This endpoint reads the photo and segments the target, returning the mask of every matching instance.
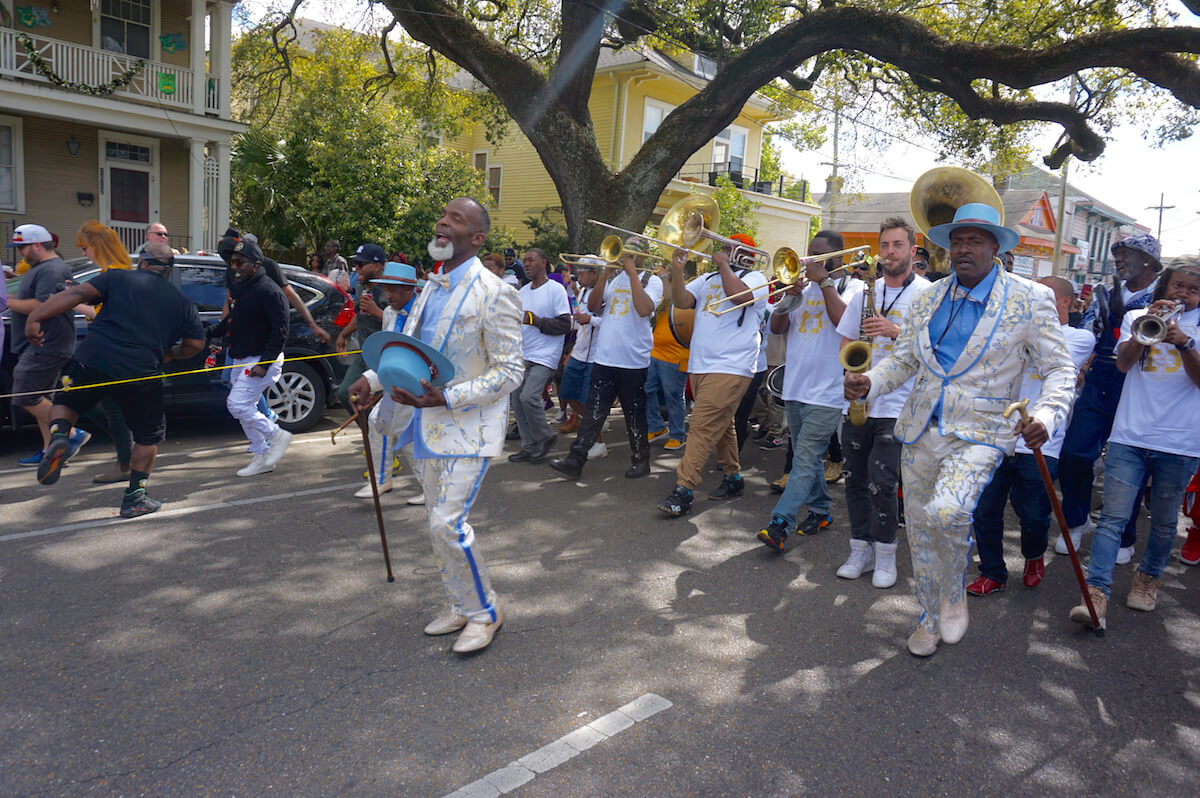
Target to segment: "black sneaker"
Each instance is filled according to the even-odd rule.
[[[765,451],[771,451],[779,449],[785,445],[785,440],[781,437],[771,437],[759,444],[759,449]]]
[[[779,552],[783,552],[785,547],[788,535],[787,531],[788,523],[783,519],[777,516],[773,518],[768,526],[757,533],[757,538],[764,543],[767,547]]]
[[[144,489],[140,489],[131,494],[125,493],[119,515],[124,518],[133,518],[155,512],[161,508],[162,502],[151,498]]]
[[[693,492],[687,488],[677,485],[669,495],[659,504],[657,509],[670,516],[677,517],[687,512],[691,507],[693,499]]]
[[[632,465],[625,471],[625,477],[630,479],[643,477],[649,475],[650,471],[649,459],[633,462]]]
[[[37,469],[37,479],[39,483],[46,485],[54,485],[58,480],[63,466],[72,453],[72,444],[68,435],[54,434],[46,447]]]
[[[741,475],[726,475],[717,489],[708,495],[709,500],[723,500],[737,497],[742,495],[744,490],[744,481]]]
[[[799,526],[798,530],[799,534],[808,536],[816,534],[831,525],[833,518],[832,514],[821,514],[810,512],[808,516]]]

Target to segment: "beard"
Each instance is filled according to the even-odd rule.
[[[888,276],[896,277],[904,274],[908,271],[911,261],[891,261],[885,260],[881,262],[881,269],[884,274]]]
[[[427,250],[430,256],[436,261],[446,261],[453,257],[454,253],[454,246],[452,241],[447,240],[445,244],[439,246],[437,243],[437,237],[431,239],[427,246]]]

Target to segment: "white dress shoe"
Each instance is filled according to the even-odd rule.
[[[469,621],[451,649],[457,653],[468,653],[484,649],[490,645],[495,634],[504,622],[503,612],[497,606],[496,611],[496,620],[490,623],[479,621]]]
[[[373,498],[373,493],[371,484],[369,483],[358,490],[354,495],[358,498]],[[393,489],[393,483],[390,479],[378,485],[378,491],[381,496]]]
[[[275,466],[268,461],[268,453],[264,453],[256,454],[249,464],[236,472],[239,477],[247,477],[272,472]]]
[[[423,492],[409,497],[406,501],[407,504],[415,506],[426,505],[426,500]]]
[[[940,609],[938,624],[941,639],[948,644],[954,644],[960,641],[967,631],[969,620],[967,605],[965,599],[954,603],[943,603]]]
[[[458,631],[468,624],[468,617],[453,613],[449,613],[435,619],[426,626],[423,631],[426,635],[437,636],[448,634]]]
[[[270,448],[266,454],[267,461],[272,467],[278,463],[286,451],[292,439],[293,434],[279,427],[273,436],[269,439]]]
[[[911,654],[920,657],[925,657],[930,656],[935,653],[940,640],[939,635],[928,630],[923,627],[919,627],[909,637],[907,641],[907,646]]]

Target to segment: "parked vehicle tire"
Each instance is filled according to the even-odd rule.
[[[280,380],[266,389],[265,395],[269,405],[278,415],[278,421],[285,430],[293,433],[304,432],[311,428],[320,420],[326,409],[326,385],[310,365],[301,362],[285,363]]]

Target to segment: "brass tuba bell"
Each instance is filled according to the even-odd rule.
[[[910,192],[910,211],[915,225],[925,236],[932,227],[952,222],[957,209],[967,203],[981,203],[989,205],[998,211],[1001,225],[1004,225],[1004,208],[999,194],[986,178],[961,167],[945,166],[928,170],[918,178]]]

